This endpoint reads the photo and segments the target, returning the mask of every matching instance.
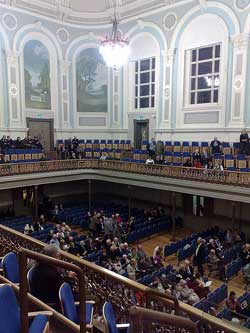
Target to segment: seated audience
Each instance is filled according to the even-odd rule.
[[[146,160],[146,164],[153,165],[154,165],[154,161],[152,157],[153,156],[148,156],[150,157]]]

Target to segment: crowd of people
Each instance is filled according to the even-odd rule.
[[[47,236],[47,242],[58,250],[66,251],[71,254],[85,259],[94,254],[95,258],[95,263],[120,275],[126,276],[133,280],[139,280],[149,275],[153,276],[150,287],[161,292],[167,293],[176,297],[177,299],[192,305],[207,297],[210,292],[211,281],[205,275],[204,264],[208,269],[209,275],[215,272],[222,281],[226,281],[224,255],[226,250],[237,244],[241,244],[241,249],[239,255],[245,267],[246,275],[250,280],[250,244],[246,243],[244,233],[234,230],[229,229],[225,232],[218,229],[217,235],[207,239],[198,238],[193,260],[189,259],[184,260],[171,269],[169,273],[158,274],[159,270],[167,265],[167,258],[164,257],[164,250],[162,246],[156,246],[153,251],[151,256],[147,255],[141,244],[133,245],[129,245],[126,241],[125,236],[134,223],[133,218],[129,221],[124,222],[121,218],[119,213],[115,212],[110,217],[106,217],[103,211],[88,213],[89,229],[89,235],[80,238],[73,235],[70,226],[63,222],[60,223],[56,222],[53,229],[50,230]],[[226,301],[226,305],[233,314],[232,316],[237,317],[237,312],[240,308],[233,290]],[[25,226],[25,233],[42,230],[47,223],[43,214],[33,225]],[[150,219],[163,213],[162,209],[159,208],[154,210],[144,212],[145,218]],[[143,305],[139,295],[135,295],[137,304]],[[244,315],[249,315],[248,306],[244,311]],[[124,230],[123,234],[118,231],[120,228]],[[48,294],[46,297],[51,300]]]
[[[20,138],[22,137],[18,137],[15,139],[13,139],[9,136],[3,135],[1,139],[0,140],[0,145],[1,151],[9,152],[8,151],[8,150],[13,149],[43,149],[43,147],[39,140],[37,136],[34,137],[28,136],[23,139]]]

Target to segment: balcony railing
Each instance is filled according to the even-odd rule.
[[[249,187],[250,183],[250,173],[246,172],[231,171],[223,170],[225,171],[209,170],[204,169],[159,165],[149,165],[137,163],[131,163],[120,161],[80,160],[56,160],[52,161],[35,162],[15,164],[0,164],[0,177],[27,174],[74,170],[84,169],[107,170],[116,172],[131,173],[149,176],[154,176],[188,180],[195,181],[221,184],[245,187]]]
[[[102,308],[102,304],[107,300],[111,301],[115,308],[120,321],[128,322],[130,307],[136,304],[147,309],[168,313],[172,313],[189,318],[199,325],[200,332],[207,333],[246,333],[248,329],[234,326],[229,322],[221,320],[189,305],[180,302],[175,298],[156,291],[152,289],[94,264],[62,251],[61,258],[80,267],[86,279],[86,288],[90,295],[96,296],[97,301],[97,310],[99,314]],[[45,244],[23,234],[2,225],[0,225],[0,257],[10,251],[16,251],[24,247],[30,250],[37,251],[41,251]],[[169,332],[169,328],[159,331],[162,333]],[[159,332],[157,326],[155,326],[152,332]]]

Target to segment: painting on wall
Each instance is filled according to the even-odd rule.
[[[77,91],[77,112],[107,112],[108,104],[108,71],[104,61],[97,48],[89,48],[83,50],[77,57],[76,69]]]
[[[46,46],[39,41],[35,40],[31,40],[25,45],[24,52],[24,69],[25,91],[25,102],[26,108],[35,109],[42,109],[51,110],[51,100],[50,77],[50,67],[49,54]]]

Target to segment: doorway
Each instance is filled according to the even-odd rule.
[[[134,148],[139,149],[143,148],[142,147],[142,141],[147,140],[149,140],[149,120],[134,120]]]
[[[31,137],[37,136],[45,151],[50,151],[54,149],[54,120],[52,119],[39,119],[27,118],[28,135],[33,136]]]

